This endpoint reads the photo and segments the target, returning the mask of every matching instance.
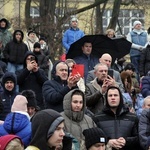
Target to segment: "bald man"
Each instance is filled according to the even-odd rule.
[[[109,69],[109,70],[113,70],[113,78],[114,78],[117,83],[118,81],[119,87],[120,87],[122,92],[124,92],[124,90],[120,75],[121,74],[117,71],[113,69],[111,69],[112,58],[110,54],[106,53],[105,53],[99,58],[99,62],[105,64],[106,64]],[[93,80],[95,79],[95,75],[94,70],[90,70],[92,71],[89,71],[87,76],[86,83],[88,83]]]

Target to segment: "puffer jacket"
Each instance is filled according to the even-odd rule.
[[[20,30],[15,30],[13,36],[13,40],[6,44],[6,48],[5,46],[3,53],[5,58],[7,62],[18,64],[23,64],[24,58],[25,53],[29,50],[28,49],[25,43],[22,41],[24,36],[23,32]],[[22,40],[19,42],[17,42],[16,37],[15,38],[17,32],[20,32],[22,37]]]
[[[118,107],[117,108],[116,114],[112,111],[109,105],[107,100],[106,99],[106,104],[102,111],[94,116],[93,119],[99,128],[101,128],[106,134],[109,140],[110,139],[117,139],[121,137],[123,137],[126,141],[126,143],[122,150],[141,150],[139,146],[138,131],[138,119],[136,115],[132,113],[129,112],[129,109],[124,106],[123,102],[123,98],[121,95],[121,91],[120,94],[120,102]],[[112,150],[115,150],[113,147]],[[106,92],[106,96],[107,98],[107,94]]]
[[[0,136],[6,135],[9,134],[13,134],[19,136],[23,142],[23,143],[25,146],[25,147],[29,145],[31,138],[31,122],[30,122],[28,114],[24,114],[17,112],[13,112],[9,114],[8,114],[4,122],[4,124],[0,125]]]
[[[77,150],[83,150],[84,148],[84,139],[85,141],[83,134],[82,135],[83,130],[94,127],[96,127],[95,123],[93,121],[89,116],[85,115],[86,103],[85,96],[83,99],[83,107],[81,111],[80,112],[76,112],[72,111],[71,104],[72,98],[72,94],[76,91],[81,91],[83,93],[82,91],[78,89],[73,89],[75,90],[72,90],[68,93],[66,94],[64,98],[63,103],[64,112],[61,113],[63,117],[65,120],[65,131],[66,131],[72,134],[72,135],[77,141],[73,143],[75,144],[76,142],[76,147],[78,147]],[[77,144],[78,141],[79,144]]]
[[[145,109],[144,111],[143,109],[141,116],[140,115],[139,128],[139,138],[141,147],[145,150],[146,150],[147,143],[148,139],[149,136],[150,138],[150,109]]]
[[[142,83],[142,87],[141,92],[144,98],[148,96],[149,94],[150,96],[150,77],[149,76],[145,76],[144,78],[143,76]]]
[[[140,76],[146,76],[147,74],[150,69],[150,45],[148,45],[148,47],[142,51],[140,58],[140,65],[139,66]]]

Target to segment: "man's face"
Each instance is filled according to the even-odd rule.
[[[62,145],[63,138],[65,134],[64,131],[64,122],[62,122],[62,123],[58,125],[58,126],[51,137],[48,139],[48,145],[51,147],[60,147],[58,146]]]
[[[84,43],[83,47],[82,45],[82,50],[85,55],[90,55],[92,51],[92,44],[90,43]]]
[[[35,59],[36,58],[32,55],[28,55],[26,59],[26,64],[30,63],[31,61],[36,62]]]
[[[97,143],[93,145],[88,149],[91,150],[105,150],[105,143]]]
[[[134,29],[140,30],[142,27],[142,25],[140,24],[138,24],[134,26]]]
[[[6,81],[5,85],[4,85],[6,90],[11,91],[14,89],[14,82],[12,81],[8,81],[10,80]]]
[[[6,26],[6,22],[5,21],[1,21],[0,26],[0,27],[5,28]]]
[[[22,37],[20,32],[17,32],[15,35],[15,37],[17,41],[21,41]]]
[[[63,80],[67,80],[68,76],[68,67],[65,63],[61,62],[63,63],[59,63],[56,67],[56,75],[60,77],[62,81]]]
[[[30,33],[29,36],[31,39],[35,38],[35,33]]]
[[[95,71],[95,75],[98,79],[100,82],[100,80],[103,81],[107,78],[108,73],[108,69],[107,66],[103,65],[104,66],[98,66],[97,71]]]
[[[82,110],[83,106],[83,97],[80,95],[73,95],[72,97],[71,108],[72,106],[72,111],[76,112],[80,112]]]
[[[109,89],[107,97],[108,103],[111,108],[117,108],[118,107],[120,102],[120,98],[119,91],[116,89]]]
[[[27,111],[30,117],[32,117],[35,113],[36,111],[34,107],[28,107],[27,109],[29,110]]]
[[[72,29],[73,28],[77,28],[78,24],[78,22],[76,21],[72,21],[71,24]]]
[[[108,67],[109,69],[111,67],[112,59],[109,55],[105,55],[103,56],[99,59],[100,63],[106,64]]]

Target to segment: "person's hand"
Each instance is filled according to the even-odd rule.
[[[102,87],[102,94],[106,94],[104,93],[106,92],[108,87],[108,82],[106,78],[103,82]]]
[[[33,70],[33,72],[37,72],[39,68],[37,63],[34,61],[33,66],[32,72]]]
[[[106,79],[108,83],[108,86],[115,86],[116,85],[115,82],[114,78],[110,77],[112,76],[107,75],[107,79]]]
[[[27,69],[30,71],[32,71],[34,66],[34,61],[29,61],[27,64]]]
[[[121,137],[117,139],[117,142],[119,142],[120,146],[123,146],[121,147],[125,146],[126,142],[126,140],[122,137]]]
[[[68,86],[71,90],[71,88],[76,86],[78,81],[79,81],[81,77],[80,74],[77,74],[73,76],[70,74],[67,81],[68,82]]]
[[[108,141],[108,145],[109,145],[114,148],[120,150],[118,149],[122,148],[121,143],[120,145],[120,141],[116,141],[119,139],[111,139]]]

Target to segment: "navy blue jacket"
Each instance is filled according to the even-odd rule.
[[[150,77],[149,76],[145,76],[142,80],[142,88],[141,92],[144,98],[150,95]]]

